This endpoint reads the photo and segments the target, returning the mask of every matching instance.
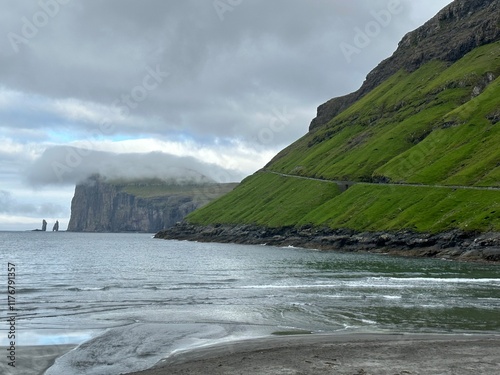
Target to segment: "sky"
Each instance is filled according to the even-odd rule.
[[[334,97],[347,94],[359,88],[369,71],[394,52],[403,35],[423,24],[451,1],[447,0],[164,0],[54,0],[22,1],[0,0],[0,230],[27,230],[41,227],[42,218],[52,223],[59,219],[63,230],[67,226],[74,187],[92,174],[99,173],[110,178],[179,177],[188,171],[222,182],[238,181],[261,168],[279,151],[306,133],[319,105]]]

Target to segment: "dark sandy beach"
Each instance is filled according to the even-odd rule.
[[[241,374],[280,374],[284,375],[315,374],[362,375],[452,375],[488,374],[495,375],[500,374],[500,335],[373,335],[369,334],[337,335],[318,335],[275,336],[267,338],[211,346],[193,351],[176,353],[152,369],[128,375],[222,374],[232,375]]]

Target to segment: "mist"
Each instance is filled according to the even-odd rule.
[[[239,171],[228,170],[214,164],[209,164],[192,157],[182,157],[160,152],[142,153],[129,153],[121,154],[70,147],[57,146],[48,149],[26,169],[26,182],[33,187],[75,185],[83,182],[93,175],[99,175],[102,179],[115,180],[121,179],[132,180],[156,178],[179,184],[192,183],[204,183],[215,182],[219,183],[238,182],[244,177]]]

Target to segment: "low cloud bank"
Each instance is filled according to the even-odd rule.
[[[217,165],[206,163],[192,157],[181,157],[169,154],[158,152],[143,154],[135,153],[121,154],[89,150],[72,147],[62,147],[58,146],[46,150],[26,171],[27,182],[32,186],[65,185],[73,185],[81,183],[96,174],[106,179],[114,180],[119,179],[133,180],[151,178],[157,178],[178,183],[203,182],[219,182],[223,183],[240,181],[243,177],[240,172],[225,169]]]
[[[14,198],[10,192],[2,190],[0,190],[0,214],[9,214],[22,215],[32,217],[53,217],[66,216],[68,213],[66,208],[60,205],[51,203],[45,203],[37,204],[20,202]]]

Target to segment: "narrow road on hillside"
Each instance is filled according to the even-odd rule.
[[[446,185],[435,185],[413,184],[403,183],[399,184],[393,183],[370,183],[366,182],[346,181],[332,180],[316,178],[295,175],[285,174],[267,170],[263,171],[284,177],[303,179],[322,182],[329,183],[333,183],[339,185],[347,185],[351,186],[356,184],[360,184],[380,186],[392,186],[399,187],[397,186],[418,187],[426,187],[439,188],[454,189],[475,190],[500,191],[500,187],[478,187],[474,186]]]

